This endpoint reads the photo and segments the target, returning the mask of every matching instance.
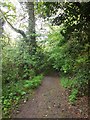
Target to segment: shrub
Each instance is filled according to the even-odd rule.
[[[16,82],[12,82],[12,84],[8,84],[8,86],[4,86],[3,88],[2,101],[3,109],[2,107],[3,112],[3,116],[5,117],[9,117],[10,113],[11,110],[19,103],[20,99],[24,97],[25,95],[29,93],[29,94],[32,93],[32,89],[34,89],[38,87],[40,84],[41,86],[42,78],[43,80],[43,75],[38,75],[40,76],[35,76],[33,79],[29,80],[19,80],[19,81],[15,83]],[[25,99],[27,98],[26,96]]]

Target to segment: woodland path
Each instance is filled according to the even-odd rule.
[[[79,106],[77,105],[78,106],[73,106],[69,104],[68,99],[68,94],[65,90],[60,84],[60,81],[58,76],[46,76],[43,81],[42,84],[36,91],[32,98],[26,102],[27,103],[21,105],[19,109],[20,112],[15,114],[14,114],[13,118],[76,118],[80,117],[78,118],[83,118],[87,117],[86,112],[86,108],[84,111],[84,109],[82,109],[87,107],[81,102]]]

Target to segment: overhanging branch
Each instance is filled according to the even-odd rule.
[[[3,18],[9,25],[14,31],[22,35],[24,37],[22,38],[27,38],[26,35],[23,30],[18,29],[13,26],[7,19],[3,13],[1,9],[0,8],[1,15],[2,13]]]

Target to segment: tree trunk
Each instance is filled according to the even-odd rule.
[[[34,8],[34,3],[32,2],[27,2],[26,5],[28,16],[28,32],[29,40],[30,50],[30,54],[35,54],[36,50],[36,43],[35,30],[35,21]]]
[[[3,31],[3,27],[4,21],[2,17],[0,20],[0,38],[2,35]]]

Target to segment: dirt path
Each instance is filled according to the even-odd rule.
[[[81,117],[79,118],[87,117],[87,114],[84,114],[88,111],[80,108],[85,107],[87,106],[78,105],[80,106],[71,106],[68,102],[68,96],[67,92],[64,89],[60,84],[59,77],[55,76],[48,76],[46,77],[45,77],[43,81],[41,86],[36,90],[35,94],[32,99],[31,99],[24,104],[20,106],[20,112],[18,114],[14,114],[13,118],[76,118]]]

